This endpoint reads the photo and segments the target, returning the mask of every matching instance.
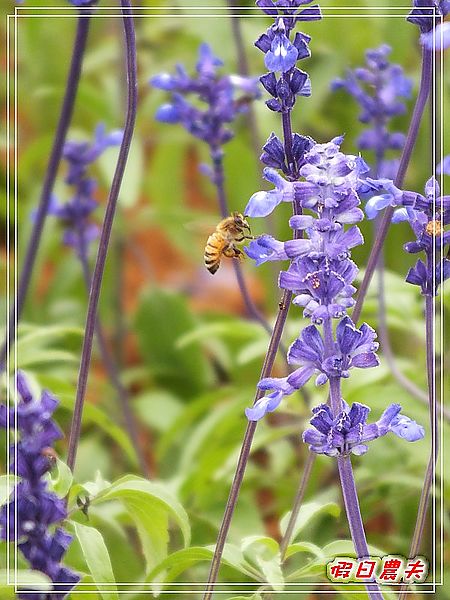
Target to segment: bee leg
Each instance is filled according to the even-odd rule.
[[[234,248],[234,258],[236,258],[240,261],[244,260],[246,257],[246,255],[238,248]]]
[[[239,249],[231,247],[226,249],[222,252],[225,257],[232,258],[236,257],[236,251]]]

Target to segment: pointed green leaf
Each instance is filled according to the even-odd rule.
[[[75,534],[80,544],[88,568],[103,600],[118,600],[118,595],[116,585],[108,585],[103,587],[102,584],[115,584],[115,580],[109,555],[108,550],[101,534],[98,530],[92,527],[73,522]]]

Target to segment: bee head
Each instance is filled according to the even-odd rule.
[[[247,220],[246,221],[246,216],[245,216],[238,212],[234,212],[233,215],[235,225],[240,229],[248,229],[250,232],[250,227]]]

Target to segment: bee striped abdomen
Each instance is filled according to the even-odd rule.
[[[219,239],[216,233],[209,236],[205,249],[204,256],[204,262],[206,267],[211,274],[214,274],[218,269],[220,265],[222,251],[223,249],[223,241]]]

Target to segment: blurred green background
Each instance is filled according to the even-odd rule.
[[[159,2],[159,15],[136,18],[139,76],[139,106],[136,129],[121,194],[101,298],[100,315],[130,394],[149,471],[186,509],[194,548],[214,544],[246,423],[243,409],[251,403],[268,341],[266,331],[246,317],[229,262],[212,278],[202,265],[205,238],[220,219],[212,185],[198,172],[198,163],[207,160],[207,150],[180,127],[155,123],[153,116],[166,94],[148,87],[148,78],[181,62],[192,72],[200,42],[207,41],[224,62],[223,72],[236,72],[237,59],[228,12],[195,18],[187,6],[203,6],[204,2]],[[298,101],[293,117],[294,130],[323,142],[345,132],[344,152],[356,153],[355,141],[362,129],[355,102],[342,92],[330,93],[330,80],[363,63],[365,50],[386,43],[392,46],[392,61],[400,63],[417,88],[421,64],[417,28],[405,22],[406,9],[393,19],[387,11],[337,11],[341,2],[323,2],[324,21],[301,25],[301,30],[312,35],[312,57],[301,65],[312,77],[313,96]],[[17,224],[19,265],[31,229],[30,215],[38,200],[63,92],[76,23],[76,11],[68,10],[60,17],[20,17],[17,22],[18,85],[17,92],[17,221],[6,222],[6,206],[14,213],[13,198],[4,191],[1,206],[2,282],[7,274],[6,232]],[[280,519],[289,511],[307,453],[299,438],[311,411],[299,394],[285,400],[277,415],[260,424],[229,538],[235,547],[221,573],[221,582],[247,582],[281,578],[269,538],[280,540]],[[69,248],[62,247],[60,226],[50,217],[47,222],[18,339],[18,365],[40,386],[50,388],[62,401],[56,417],[67,434],[76,385],[87,300],[78,261]],[[369,543],[388,554],[407,554],[429,450],[429,437],[412,445],[390,436],[372,444],[368,455],[353,461]],[[93,21],[69,138],[90,139],[98,121],[111,130],[123,126],[126,90],[121,19],[106,15]],[[127,473],[139,474],[135,455],[122,422],[120,407],[97,353],[92,365],[75,478],[81,484],[99,477],[110,482]],[[208,556],[194,560],[195,552],[166,569],[159,563],[184,545],[176,526],[167,524],[152,562],[141,548],[130,518],[113,502],[92,506],[88,524],[100,530],[106,542],[116,582],[142,581],[153,568],[156,582],[172,575],[179,582],[203,581],[207,575]],[[324,555],[346,552],[349,536],[332,459],[318,457],[306,495],[306,503],[296,540],[300,546],[283,570],[296,582],[325,582],[322,564],[308,544],[327,550]],[[408,225],[393,226],[386,244],[386,295],[389,331],[399,368],[421,388],[425,389],[423,300],[416,288],[404,283],[405,274],[416,258],[403,252],[402,245],[413,237]],[[380,368],[353,374],[343,387],[344,399],[369,404],[376,419],[389,402],[400,402],[407,414],[428,428],[428,410],[396,383],[382,354]],[[265,186],[243,114],[235,124],[236,136],[225,148],[226,187],[231,208],[242,212],[251,194]],[[272,323],[280,297],[272,264],[257,268],[248,260],[243,267],[254,300]],[[426,114],[404,187],[420,192],[433,170],[430,138],[431,114]],[[262,55],[252,43],[272,21],[253,11],[240,20],[252,76],[263,73]],[[100,224],[118,150],[109,148],[91,171],[99,179],[97,220]],[[273,131],[280,133],[279,117],[266,109],[263,98],[254,105],[261,142]],[[436,532],[448,524],[448,483],[439,475],[436,490],[438,510]],[[279,239],[288,239],[289,206],[277,209],[273,226]],[[296,309],[291,311],[283,342],[288,345],[306,323]],[[448,389],[448,340],[441,344],[439,335],[436,347],[444,389]],[[354,252],[353,259],[364,267],[372,241],[372,223],[362,224],[366,244]],[[437,327],[448,338],[447,314],[450,297],[448,285],[442,292],[442,311],[438,310]],[[362,315],[374,328],[378,323],[375,285]],[[75,543],[66,562],[81,571],[86,571],[82,549]],[[54,193],[62,200],[69,198],[62,167]],[[395,129],[406,132],[413,105],[411,99],[406,115],[394,120]],[[429,521],[422,553],[431,558],[434,535]],[[325,401],[324,391],[309,385],[310,406]],[[448,422],[443,423],[441,457],[448,455]],[[252,222],[255,235],[267,231],[266,221]],[[371,8],[381,4],[353,0],[352,7]],[[444,78],[444,109],[448,107],[449,80]],[[198,598],[181,588],[173,598]],[[442,137],[448,145],[450,124],[447,119]],[[324,589],[311,583],[311,599]],[[202,13],[225,4],[211,1]],[[8,69],[5,47],[2,52],[2,70]],[[283,361],[277,361],[276,374],[284,373]],[[6,148],[0,164],[6,177]],[[225,599],[240,596],[230,587]],[[450,597],[440,586],[435,597]],[[106,597],[92,585],[93,596]],[[57,450],[65,458],[64,441]],[[13,247],[8,258],[13,270]],[[79,512],[73,519],[86,523]],[[408,4],[397,0],[389,7]],[[436,548],[439,562],[443,547]],[[442,577],[438,564],[435,579]]]

